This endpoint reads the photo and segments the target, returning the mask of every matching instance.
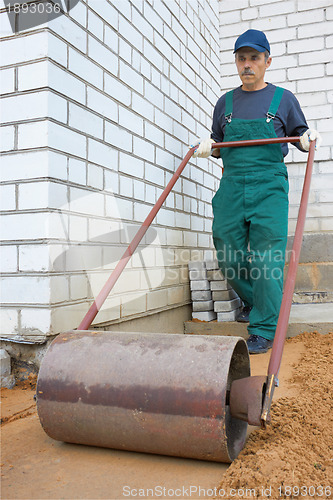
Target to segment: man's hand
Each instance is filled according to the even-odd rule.
[[[194,152],[193,157],[206,158],[210,156],[212,152],[212,145],[215,141],[210,138],[206,139],[201,139],[199,143],[195,146],[196,148]]]
[[[318,131],[317,131],[313,129],[308,129],[300,138],[300,143],[302,147],[305,151],[309,151],[310,145],[310,141],[312,141],[316,140],[316,149],[319,149],[322,139]]]

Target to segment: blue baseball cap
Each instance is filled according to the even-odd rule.
[[[234,48],[234,53],[239,49],[243,47],[249,47],[253,48],[259,52],[263,52],[268,51],[270,54],[270,45],[267,39],[265,34],[261,31],[252,29],[249,29],[237,38]]]

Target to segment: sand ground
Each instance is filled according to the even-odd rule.
[[[62,443],[53,440],[46,435],[40,425],[33,397],[35,391],[28,384],[2,390],[1,463],[1,499],[108,499],[139,498],[213,498],[216,492],[220,492],[219,498],[308,498],[329,498],[327,488],[322,495],[319,486],[332,488],[332,418],[333,412],[332,395],[329,391],[330,378],[332,374],[332,359],[333,335],[304,334],[286,342],[280,374],[280,387],[275,391],[271,425],[266,432],[253,427],[249,429],[249,439],[239,458],[232,465],[112,450]],[[270,354],[251,356],[251,375],[265,375]],[[305,486],[310,478],[316,490],[307,490],[308,497],[295,490],[288,494],[287,486]],[[311,350],[311,346],[316,346],[315,352]],[[297,459],[300,465],[295,467]]]

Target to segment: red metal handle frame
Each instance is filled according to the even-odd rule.
[[[196,147],[192,147],[187,153],[161,195],[134,237],[97,297],[96,298],[78,327],[78,330],[87,330],[95,318],[122,272],[151,224],[168,195],[195,151]],[[212,144],[212,149],[218,149],[228,147],[239,147],[281,143],[295,143],[300,141],[300,136],[296,137],[270,138],[265,139],[225,142]]]
[[[311,141],[307,162],[306,170],[300,204],[298,216],[290,259],[284,289],[282,301],[279,314],[268,370],[268,376],[274,375],[277,377],[279,372],[285,340],[287,332],[291,307],[292,303],[292,298],[295,286],[297,269],[299,261],[307,209],[313,165],[315,150],[315,141]]]

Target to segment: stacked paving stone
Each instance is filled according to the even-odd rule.
[[[234,321],[240,311],[242,304],[241,300],[224,278],[219,268],[217,260],[210,261],[192,261],[188,263],[189,269],[190,284],[192,303],[192,318],[204,321],[210,321],[214,320],[221,321]]]
[[[192,261],[188,263],[192,304],[192,318],[204,321],[211,321],[217,319],[217,315],[214,311],[214,304],[212,298],[212,293],[210,287],[210,283],[207,277],[206,263],[202,261]]]

